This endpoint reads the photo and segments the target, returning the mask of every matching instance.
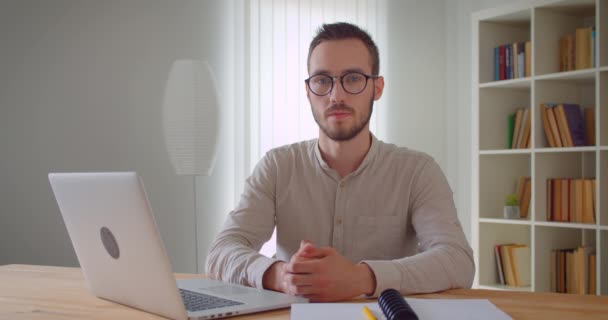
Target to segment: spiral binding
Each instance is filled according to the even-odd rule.
[[[380,295],[378,299],[379,304],[381,309],[385,315],[388,320],[418,320],[418,317],[409,305],[401,295],[400,292],[394,289],[385,289]]]

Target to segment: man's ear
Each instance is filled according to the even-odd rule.
[[[306,96],[310,102],[310,95],[309,97],[310,92],[309,92],[307,83],[305,82],[304,81],[304,86],[306,94]]]
[[[382,76],[380,76],[374,80],[374,100],[376,101],[380,99],[382,95],[384,88],[384,77]]]

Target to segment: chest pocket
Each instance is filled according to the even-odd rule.
[[[355,220],[353,240],[353,250],[360,260],[383,260],[400,258],[404,248],[405,230],[402,226],[401,216],[356,216]]]

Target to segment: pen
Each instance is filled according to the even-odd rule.
[[[364,306],[363,309],[363,311],[366,316],[368,320],[376,320],[376,318],[367,306]]]

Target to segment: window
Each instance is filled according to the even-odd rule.
[[[251,170],[267,150],[283,145],[318,137],[318,128],[311,113],[310,106],[305,94],[304,79],[308,77],[306,62],[309,44],[320,24],[341,21],[354,23],[367,30],[375,40],[376,24],[377,0],[253,0],[248,2],[249,31],[248,36],[250,54],[248,63],[249,69],[248,87],[250,108],[249,107],[250,148]],[[264,255],[271,256],[276,252],[276,229],[273,238],[261,248]],[[370,122],[370,128],[375,132],[376,122],[374,113]]]

